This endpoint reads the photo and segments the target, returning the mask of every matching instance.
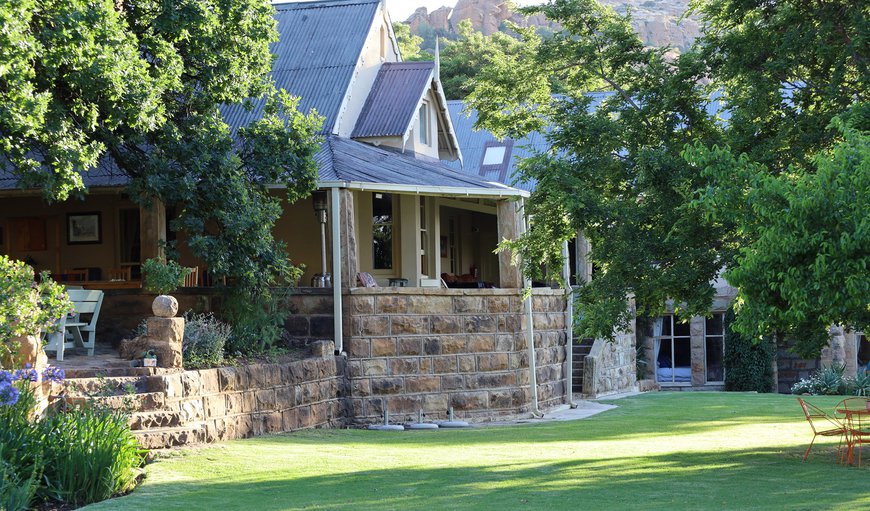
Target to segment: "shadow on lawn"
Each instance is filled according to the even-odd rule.
[[[870,494],[865,490],[867,471],[839,467],[832,463],[801,463],[799,453],[790,451],[786,454],[775,450],[738,451],[659,455],[605,460],[575,460],[555,462],[451,468],[389,468],[290,479],[274,468],[242,475],[235,481],[210,480],[147,484],[130,496],[86,509],[105,509],[252,509],[270,511],[293,509],[355,510],[366,509],[443,509],[466,510],[499,509],[679,509],[762,509],[791,510],[815,508],[835,508],[868,509]]]
[[[512,441],[523,443],[624,440],[635,440],[659,437],[677,437],[693,434],[716,433],[738,426],[764,424],[768,425],[785,424],[799,427],[806,422],[794,396],[769,394],[711,393],[700,397],[695,393],[668,393],[646,394],[614,402],[618,407],[583,420],[475,428],[463,430],[407,432],[403,434],[363,431],[329,431],[323,430],[301,431],[277,437],[305,444],[327,442],[342,444],[418,445],[441,446],[499,444]],[[252,442],[269,441],[268,437],[246,440]],[[807,442],[811,437],[810,429],[806,427]],[[704,401],[702,406],[698,406],[699,399]]]

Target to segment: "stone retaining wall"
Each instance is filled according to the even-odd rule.
[[[194,442],[212,442],[315,427],[340,427],[346,414],[344,403],[345,389],[344,358],[330,355],[325,358],[314,358],[278,364],[262,364],[182,372],[152,377],[151,390],[162,395],[162,405],[156,413],[177,414],[177,427],[142,432],[139,439],[145,447],[162,447]]]
[[[420,409],[431,419],[445,418],[449,407],[453,407],[458,417],[476,419],[527,413],[531,411],[531,399],[526,324],[520,289],[500,289],[355,288],[346,293],[344,299],[345,335],[353,419],[362,423],[380,420],[385,404],[396,420],[413,419]],[[565,331],[565,302],[561,290],[535,289],[533,299],[539,408],[546,409],[566,402]]]

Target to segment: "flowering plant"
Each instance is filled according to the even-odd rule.
[[[28,364],[24,368],[13,371],[0,370],[0,407],[16,405],[22,396],[22,393],[29,394],[30,388],[29,383],[40,381],[40,373]],[[65,377],[65,372],[61,367],[49,366],[41,372],[42,382],[50,382],[61,383]]]
[[[72,311],[73,307],[62,286],[51,280],[47,272],[41,272],[39,282],[36,281],[33,269],[22,261],[11,260],[8,256],[0,255],[0,365],[18,349],[11,344],[15,338],[25,335],[33,335],[51,328],[58,319]]]

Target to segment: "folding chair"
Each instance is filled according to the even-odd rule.
[[[831,437],[839,437],[838,450],[838,460],[842,460],[842,446],[844,438],[847,433],[847,429],[845,425],[819,408],[798,397],[797,399],[813,432],[814,436],[803,457],[803,462],[807,459],[815,440],[818,436]]]

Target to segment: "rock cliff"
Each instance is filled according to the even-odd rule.
[[[460,20],[469,19],[476,30],[488,35],[500,30],[507,19],[521,26],[532,26],[553,29],[559,28],[542,16],[525,18],[514,12],[508,6],[506,0],[458,0],[454,8],[444,6],[430,12],[424,7],[419,8],[404,22],[410,25],[412,33],[424,37],[426,46],[434,45],[432,34],[447,36],[455,34]],[[625,13],[627,9],[631,9],[633,20],[633,26],[644,42],[652,46],[671,46],[682,49],[688,48],[700,33],[700,23],[692,18],[680,19],[687,7],[687,0],[599,0],[621,13]]]

